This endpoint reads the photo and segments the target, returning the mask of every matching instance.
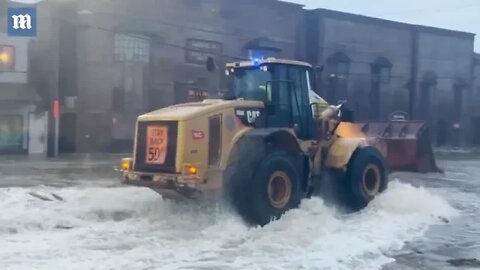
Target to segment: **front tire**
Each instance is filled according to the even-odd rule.
[[[299,206],[301,199],[301,191],[299,166],[294,157],[286,152],[282,151],[271,151],[265,155],[255,164],[251,164],[250,169],[243,166],[238,166],[235,168],[226,168],[231,172],[227,175],[230,188],[228,192],[234,207],[249,224],[264,226],[273,220],[279,219],[286,211]]]
[[[352,156],[347,169],[345,184],[345,201],[348,207],[355,211],[363,209],[380,193],[386,190],[388,185],[388,176],[383,158],[376,148],[370,147],[362,147],[357,149]]]

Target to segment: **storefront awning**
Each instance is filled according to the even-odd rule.
[[[4,83],[0,83],[0,102],[11,101],[21,102],[36,103],[41,101],[40,97],[35,90],[26,84]]]

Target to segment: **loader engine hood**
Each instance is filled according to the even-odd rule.
[[[235,100],[209,99],[200,102],[196,102],[180,104],[167,107],[142,115],[138,117],[138,121],[157,121],[161,120],[166,121],[184,121],[218,112],[230,108],[256,108],[261,109],[264,107],[263,102],[257,101],[239,99]]]
[[[134,170],[151,173],[177,173],[185,174],[192,173],[202,178],[207,171],[213,168],[220,168],[223,155],[227,152],[234,137],[242,130],[251,128],[254,118],[259,116],[263,110],[263,102],[246,100],[231,100],[212,99],[201,102],[196,102],[174,105],[139,116],[137,122],[134,150]]]

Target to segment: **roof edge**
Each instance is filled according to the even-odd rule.
[[[301,4],[290,2],[287,0],[273,0],[276,1],[278,3],[287,5],[291,5],[300,7],[305,8],[305,5],[303,4]]]
[[[474,39],[476,34],[467,32],[436,27],[431,26],[411,24],[407,23],[374,17],[364,15],[356,14],[328,9],[319,8],[317,9],[310,10],[311,12],[315,12],[321,15],[332,17],[341,18],[357,21],[368,23],[381,24],[387,25],[399,28],[403,28],[416,29],[422,31],[431,33],[447,35],[460,37]]]
[[[478,53],[474,52],[473,55],[473,60],[474,64],[480,65],[480,53]]]

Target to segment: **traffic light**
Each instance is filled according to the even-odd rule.
[[[0,46],[0,72],[9,72],[14,71],[15,63],[14,54],[15,50],[13,46]]]

